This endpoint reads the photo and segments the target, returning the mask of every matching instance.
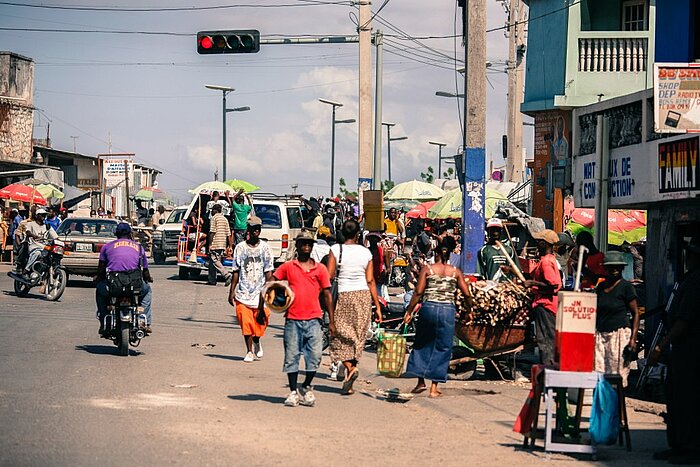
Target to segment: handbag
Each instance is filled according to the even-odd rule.
[[[377,357],[377,370],[379,374],[389,377],[398,377],[402,374],[404,365],[406,350],[406,340],[403,334],[399,332],[390,332],[380,329],[378,336]]]
[[[340,272],[343,253],[343,246],[341,243],[339,247],[340,248],[340,252],[338,261],[336,266],[335,279],[331,283],[331,290],[330,290],[334,305],[335,306],[338,300],[338,281]]]
[[[592,443],[598,445],[610,445],[616,443],[620,428],[619,402],[617,393],[610,383],[606,380],[600,373],[594,390],[589,427],[589,431]]]

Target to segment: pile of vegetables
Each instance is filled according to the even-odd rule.
[[[531,298],[523,287],[511,282],[478,281],[468,283],[472,297],[470,301],[458,289],[456,303],[458,320],[465,324],[481,324],[493,326],[498,325],[523,325],[527,323],[531,304]]]

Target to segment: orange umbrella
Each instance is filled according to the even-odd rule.
[[[0,189],[0,199],[7,199],[19,202],[26,202],[39,205],[46,205],[47,201],[35,187],[29,186],[19,183],[14,183]]]
[[[429,209],[435,205],[437,201],[429,201],[418,204],[406,213],[406,217],[411,218],[427,218],[427,214]]]

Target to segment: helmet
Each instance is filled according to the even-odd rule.
[[[266,306],[272,311],[278,313],[283,313],[291,306],[294,300],[295,296],[293,292],[289,286],[287,281],[274,281],[267,285],[262,292]]]

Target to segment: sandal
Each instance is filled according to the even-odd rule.
[[[354,381],[358,378],[359,374],[359,370],[355,367],[347,376],[346,380],[343,383],[342,387],[341,394],[345,395],[349,395],[354,393],[353,387]]]
[[[428,389],[427,386],[423,385],[424,386],[417,386],[413,389],[410,392],[413,394],[419,394],[424,392]]]

